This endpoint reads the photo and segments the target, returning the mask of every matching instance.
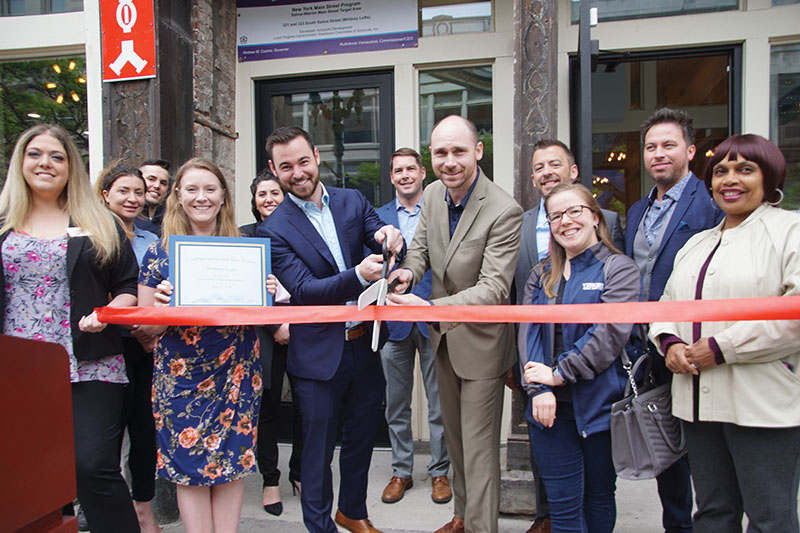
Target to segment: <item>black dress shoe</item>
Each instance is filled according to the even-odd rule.
[[[269,514],[275,516],[279,516],[282,514],[283,508],[282,502],[279,499],[278,501],[270,504],[263,504],[264,510]],[[265,489],[267,486],[265,483],[264,485]]]
[[[280,516],[283,510],[283,506],[281,501],[271,504],[263,505],[264,510],[268,513],[274,516]]]

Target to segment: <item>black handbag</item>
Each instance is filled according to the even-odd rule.
[[[643,353],[633,365],[624,348],[622,352],[621,358],[628,377],[623,398],[612,405],[610,426],[612,445],[612,458],[617,475],[623,479],[636,480],[654,478],[674,463],[686,453],[686,443],[681,419],[673,417],[670,384],[656,385],[650,371],[652,362],[650,358],[654,356],[645,348]],[[636,375],[644,365],[644,379],[641,385],[637,384]],[[643,346],[647,347],[647,341],[643,340]]]

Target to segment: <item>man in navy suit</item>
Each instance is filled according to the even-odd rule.
[[[724,216],[723,212],[712,207],[711,199],[702,182],[689,169],[689,163],[695,155],[695,131],[691,119],[685,112],[664,108],[656,111],[642,126],[644,168],[656,183],[649,194],[635,203],[628,211],[625,241],[625,252],[636,261],[642,275],[642,301],[659,301],[672,270],[675,255],[692,235],[716,225]],[[692,495],[688,460],[685,456],[657,477],[658,489],[663,511],[662,524],[667,533],[692,531]],[[671,381],[672,377],[660,357],[655,369],[661,382]],[[657,352],[651,347],[652,354]]]
[[[369,465],[380,416],[385,384],[379,357],[370,348],[371,330],[365,323],[291,324],[287,371],[295,377],[294,392],[298,397],[302,420],[304,446],[301,458],[302,506],[305,526],[311,532],[332,533],[338,530],[331,517],[333,498],[331,464],[340,422],[342,429],[340,457],[340,487],[335,523],[352,532],[377,532],[367,517],[366,497]],[[401,233],[391,225],[384,225],[365,197],[357,190],[326,187],[320,182],[319,154],[308,133],[298,127],[279,127],[268,137],[266,145],[271,169],[287,192],[287,198],[257,229],[256,236],[271,238],[273,271],[290,294],[293,305],[341,305],[353,302],[369,283],[380,278],[383,264],[381,245],[384,241],[394,254],[401,255],[405,248]],[[374,253],[365,257],[365,246]]]
[[[433,349],[430,342],[427,326],[424,322],[388,322],[389,339],[381,351],[381,358],[387,383],[386,394],[386,416],[392,448],[392,460],[393,476],[381,496],[384,503],[394,503],[402,499],[405,491],[413,486],[413,437],[411,427],[411,397],[416,353],[419,352],[420,363],[428,404],[428,416],[431,460],[427,468],[431,479],[432,491],[431,498],[436,503],[448,503],[453,496],[447,477],[450,463],[446,452]],[[400,148],[392,154],[390,178],[397,196],[376,211],[382,220],[400,229],[406,242],[410,245],[420,217],[426,171],[419,154],[411,148]],[[426,300],[431,298],[431,273],[429,269],[411,292]]]

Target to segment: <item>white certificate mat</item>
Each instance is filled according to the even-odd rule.
[[[177,306],[267,306],[272,304],[271,297],[266,289],[266,279],[271,270],[269,238],[208,237],[188,236],[170,236],[170,280],[175,288],[171,304]]]

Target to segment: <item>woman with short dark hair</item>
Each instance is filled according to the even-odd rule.
[[[694,532],[741,531],[742,514],[746,512],[749,522],[748,531],[798,532],[797,498],[800,472],[800,321],[757,321],[663,322],[652,324],[650,337],[666,358],[666,365],[675,375],[672,386],[673,414],[683,419],[697,504],[694,520]],[[705,168],[705,182],[726,218],[717,226],[693,236],[676,255],[675,265],[661,300],[716,299],[800,295],[800,215],[779,208],[785,176],[785,160],[779,149],[765,138],[750,134],[732,136],[719,145]]]

